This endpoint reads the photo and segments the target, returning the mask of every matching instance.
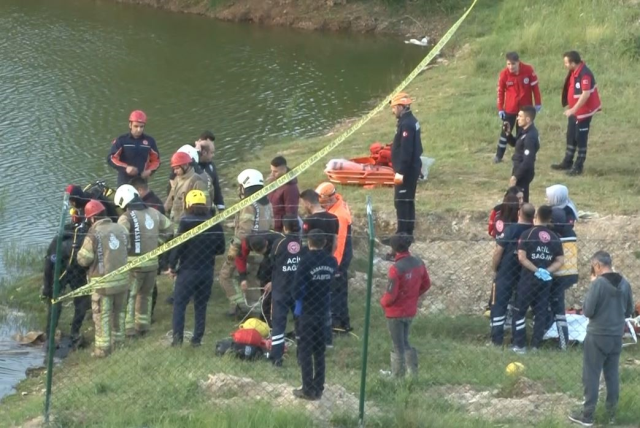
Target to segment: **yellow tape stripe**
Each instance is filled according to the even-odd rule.
[[[118,269],[100,278],[97,278],[90,283],[52,301],[54,303],[89,294],[96,288],[116,275],[122,274],[175,247],[237,213],[298,176],[319,161],[351,136],[388,105],[393,95],[405,88],[435,57],[452,37],[472,10],[478,0],[474,0],[472,4],[462,16],[448,31],[411,73],[379,104],[350,128],[322,149],[284,175],[280,177],[275,181],[267,185],[260,191],[241,201],[198,226]]]

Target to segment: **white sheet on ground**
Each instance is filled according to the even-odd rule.
[[[570,314],[566,315],[569,333],[569,340],[574,341],[583,342],[586,336],[587,326],[589,322],[588,318],[584,315]],[[629,333],[625,333],[624,337],[631,340],[624,343],[623,346],[637,344],[637,337],[634,328],[634,319],[630,318],[626,320],[626,322],[629,329]],[[553,339],[558,339],[558,333],[555,321],[553,324],[545,334],[542,340]]]

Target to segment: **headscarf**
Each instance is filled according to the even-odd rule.
[[[568,188],[563,185],[557,184],[546,188],[546,194],[547,198],[552,207],[557,207],[563,209],[568,206],[573,212],[577,221],[578,217],[579,219],[578,211],[575,205],[571,199],[569,199],[569,195]]]

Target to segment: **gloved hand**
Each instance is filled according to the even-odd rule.
[[[302,301],[300,300],[296,300],[294,311],[294,316],[296,317],[300,317],[302,313]]]
[[[396,173],[394,177],[394,184],[399,185],[403,183],[403,175],[401,174]]]
[[[503,121],[502,128],[503,133],[506,134],[510,134],[511,132],[511,127],[508,121]]]
[[[535,106],[536,112],[540,112],[542,107],[541,105],[537,105]]]
[[[500,110],[498,113],[500,119],[504,121],[506,117],[505,111],[504,110]]]
[[[545,282],[550,281],[552,278],[551,274],[545,269],[543,268],[538,268],[534,275],[539,279]]]

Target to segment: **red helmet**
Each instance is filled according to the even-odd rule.
[[[85,216],[87,219],[92,217],[105,211],[105,207],[100,201],[92,199],[87,204],[84,209]]]
[[[192,159],[190,155],[184,152],[175,152],[171,159],[171,163],[170,164],[173,169],[175,167],[189,165],[192,161]]]
[[[140,110],[134,110],[136,111],[132,111],[129,117],[129,121],[132,122],[139,122],[145,124],[146,124],[147,118],[146,114],[142,111]]]

